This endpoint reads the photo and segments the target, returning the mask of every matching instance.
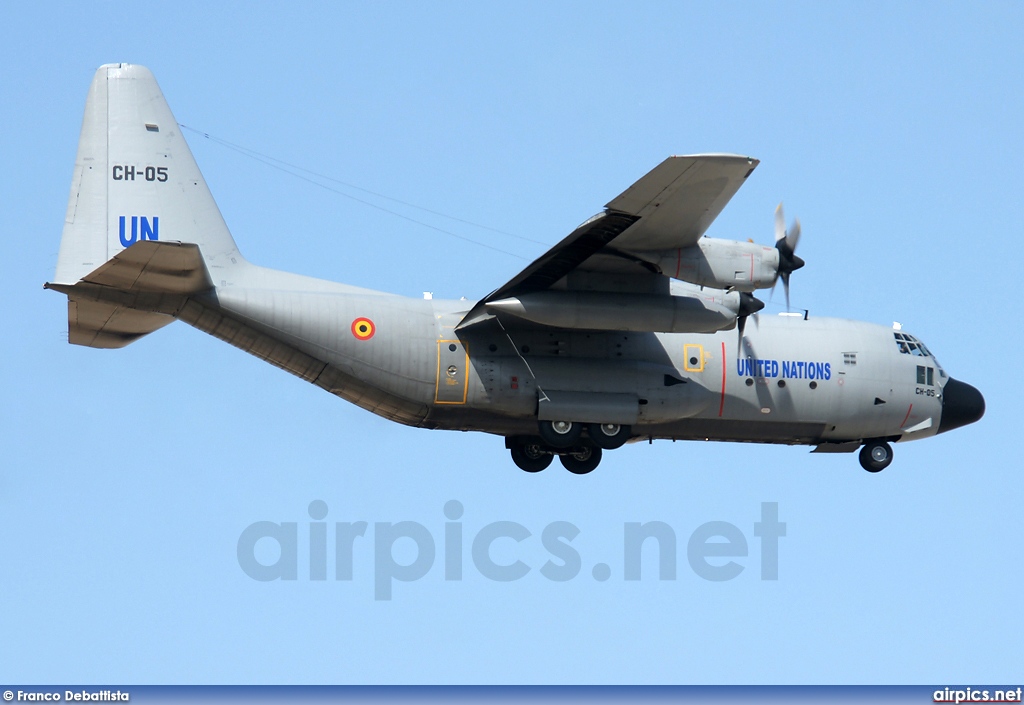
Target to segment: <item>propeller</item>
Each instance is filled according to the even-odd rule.
[[[739,337],[739,344],[737,350],[741,350],[743,335],[747,317],[752,314],[757,312],[764,308],[765,304],[750,293],[746,292],[739,292],[740,302],[737,317],[737,325]]]
[[[790,307],[790,296],[789,289],[790,273],[804,266],[804,260],[794,254],[798,244],[801,232],[799,219],[795,220],[789,231],[786,231],[782,203],[780,203],[775,212],[775,224],[776,248],[779,253],[778,278],[782,278],[788,311]],[[774,291],[774,283],[771,291]]]

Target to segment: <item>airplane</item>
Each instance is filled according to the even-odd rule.
[[[805,264],[795,253],[800,237],[799,220],[787,230],[781,207],[775,213],[775,246],[705,237],[706,230],[758,165],[752,157],[724,154],[670,156],[506,283],[477,301],[409,298],[256,266],[242,257],[150,70],[122,62],[99,67],[89,89],[54,280],[43,287],[68,295],[68,342],[96,348],[121,348],[178,319],[382,417],[414,427],[481,432],[502,436],[516,466],[528,472],[542,472],[557,456],[568,471],[582,475],[595,470],[605,452],[631,442],[671,439],[807,445],[822,453],[859,453],[861,466],[873,473],[893,462],[892,443],[927,438],[980,420],[986,407],[979,390],[949,376],[922,341],[895,326],[788,313],[769,317],[754,292],[783,282],[788,308],[790,275]]]

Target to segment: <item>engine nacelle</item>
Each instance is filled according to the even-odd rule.
[[[706,238],[700,238],[697,244],[686,248],[637,254],[659,267],[663,274],[693,284],[721,289],[731,288],[748,292],[773,286],[778,276],[779,262],[779,252],[777,248],[754,243]]]
[[[709,289],[698,294],[681,296],[604,292],[572,291],[551,291],[533,292],[486,303],[485,307],[491,314],[506,315],[544,325],[566,329],[644,332],[707,333],[734,328],[743,304],[743,298],[738,291],[727,292]]]

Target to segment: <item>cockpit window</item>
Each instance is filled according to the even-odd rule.
[[[896,344],[901,353],[914,356],[927,357],[931,357],[931,354],[923,343],[911,335],[902,332],[894,331],[894,336]]]

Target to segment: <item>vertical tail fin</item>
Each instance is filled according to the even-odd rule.
[[[89,90],[55,276],[55,284],[75,284],[129,246],[143,240],[170,240],[197,244],[207,268],[229,267],[243,260],[152,73],[143,66],[110,63],[98,69]]]

